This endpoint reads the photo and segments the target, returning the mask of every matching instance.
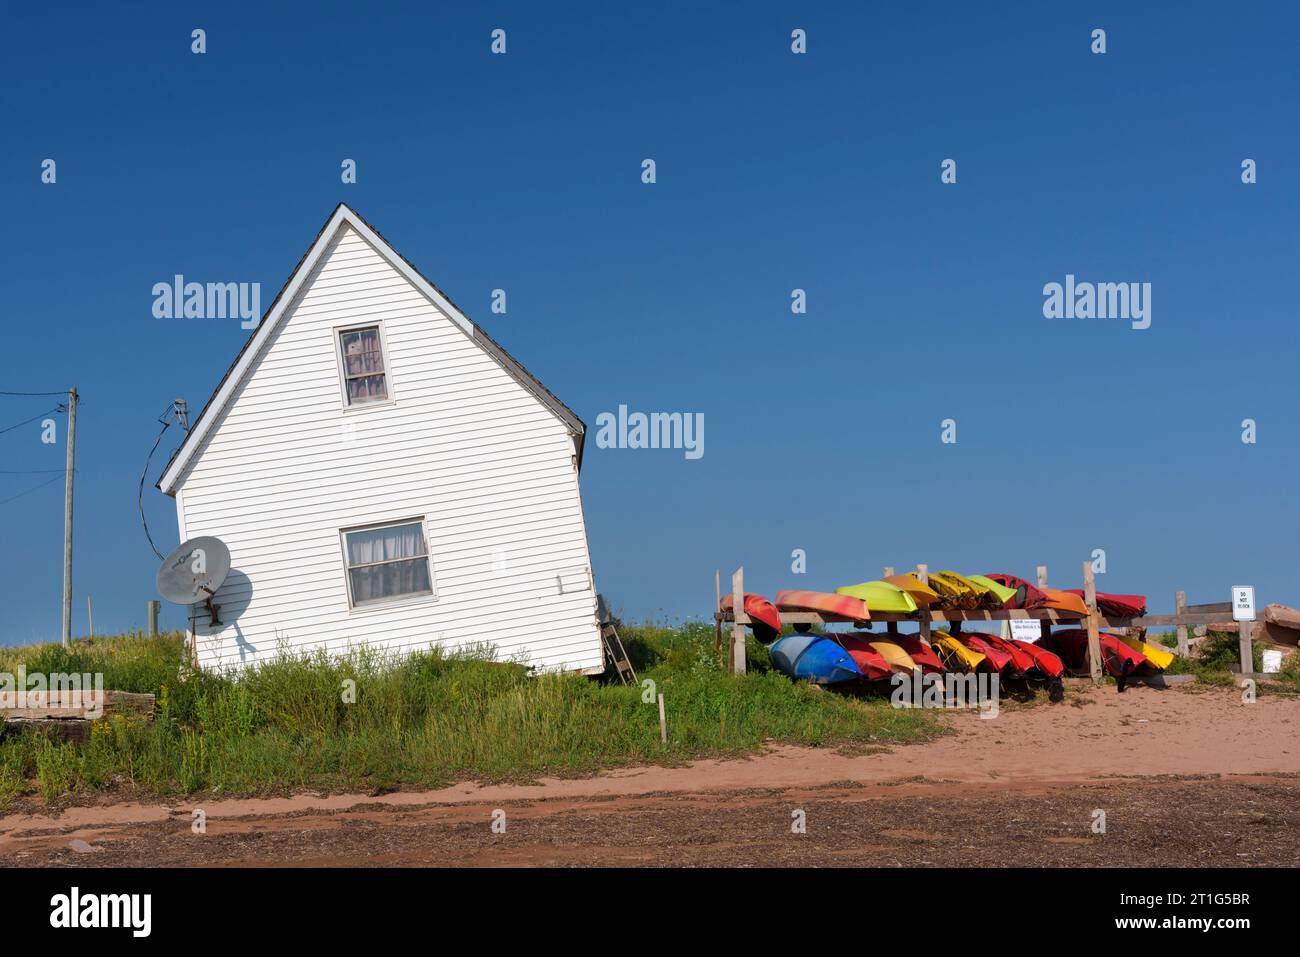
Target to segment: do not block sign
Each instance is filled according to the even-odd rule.
[[[1255,595],[1253,586],[1232,586],[1232,604],[1233,620],[1238,621],[1256,621],[1255,604]]]

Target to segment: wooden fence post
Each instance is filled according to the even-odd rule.
[[[732,673],[742,674],[746,673],[745,629],[741,619],[744,613],[743,565],[733,573],[732,580],[733,607],[732,650]]]
[[[158,634],[158,623],[160,604],[159,600],[150,600],[148,603],[148,633],[150,637],[156,637]]]
[[[1099,637],[1099,616],[1096,600],[1095,578],[1091,559],[1082,563],[1083,571],[1085,599],[1088,611],[1087,628],[1090,670],[1094,684],[1099,684],[1102,677],[1102,666]]]
[[[1241,621],[1239,625],[1239,644],[1241,671],[1242,677],[1250,677],[1253,673],[1253,652],[1252,639],[1253,621]]]
[[[1181,657],[1188,657],[1190,653],[1188,638],[1187,625],[1179,624],[1176,629],[1177,637],[1177,654]],[[1180,616],[1184,614],[1186,603],[1186,595],[1184,591],[1176,591],[1175,615]]]
[[[895,571],[894,566],[885,566],[883,570],[884,574],[884,578],[894,577]]]

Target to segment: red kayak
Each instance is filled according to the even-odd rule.
[[[1104,671],[1118,680],[1121,692],[1128,676],[1137,672],[1151,670],[1145,656],[1119,640],[1117,636],[1107,632],[1100,632],[1099,641]],[[1048,649],[1058,654],[1067,668],[1073,672],[1085,675],[1089,673],[1088,654],[1088,637],[1086,629],[1066,629],[1055,631],[1040,640],[1040,645],[1047,645]]]
[[[994,634],[982,632],[979,636],[986,644],[1004,651],[1012,656],[1012,666],[1010,675],[1023,676],[1034,670],[1035,662],[1033,656],[1014,644]]]
[[[1016,639],[1008,639],[1009,643],[1020,649],[1032,658],[1037,671],[1050,680],[1060,679],[1063,675],[1065,670],[1064,664],[1058,656],[1050,651],[1034,643]]]
[[[1143,616],[1146,612],[1146,597],[1139,595],[1127,595],[1097,592],[1096,596],[1098,608],[1102,615],[1109,618],[1131,618]],[[1081,589],[1069,589],[1069,593],[1084,597],[1085,592]]]
[[[751,593],[744,593],[744,612],[751,620],[751,627],[756,638],[765,643],[771,642],[781,631],[780,615],[776,607],[764,597]],[[734,603],[732,594],[727,594],[722,597],[720,607],[725,611],[732,609]]]
[[[920,639],[917,634],[895,634],[888,637],[904,649],[921,668],[923,673],[943,673],[947,670],[933,648]]]
[[[989,637],[987,633],[954,633],[953,637],[967,648],[985,656],[986,662],[992,669],[1000,673],[1010,670],[1014,670],[1014,661],[1011,653],[984,640]]]
[[[893,672],[889,664],[884,657],[869,644],[869,640],[858,633],[847,633],[831,634],[826,635],[836,641],[850,656],[867,680],[879,680],[888,679]]]
[[[1005,607],[1025,609],[1029,608],[1042,607],[1048,600],[1047,596],[1037,587],[1022,579],[1015,576],[1002,573],[989,573],[986,577],[1006,587],[1016,589],[1016,595],[1006,603]]]

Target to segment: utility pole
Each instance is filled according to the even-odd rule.
[[[65,648],[70,647],[71,637],[72,591],[73,492],[75,461],[75,437],[78,394],[74,386],[68,392],[68,417],[66,437],[65,506],[63,598],[62,609],[62,643]]]

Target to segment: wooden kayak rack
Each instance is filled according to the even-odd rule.
[[[865,627],[880,621],[887,625],[887,634],[897,634],[900,621],[918,624],[921,639],[928,641],[934,623],[981,621],[1039,620],[1041,635],[1048,635],[1053,624],[1071,624],[1086,628],[1088,635],[1090,674],[1095,684],[1101,681],[1100,629],[1104,627],[1126,629],[1131,636],[1144,640],[1147,627],[1177,626],[1178,635],[1177,654],[1185,657],[1190,654],[1187,635],[1189,625],[1203,635],[1205,626],[1219,622],[1231,609],[1231,602],[1187,605],[1184,592],[1177,592],[1175,614],[1117,618],[1103,616],[1097,605],[1095,578],[1092,560],[1082,562],[1084,601],[1088,614],[1056,609],[920,609],[911,613],[873,612],[869,621],[823,613],[778,611],[782,625],[846,623]],[[744,626],[751,621],[744,611],[744,566],[732,574],[732,607],[723,609],[719,573],[715,573],[715,606],[716,650],[721,658],[723,625],[730,621],[732,628],[731,655],[723,663],[733,673],[744,673],[746,669]],[[1249,629],[1243,629],[1241,637],[1242,674],[1248,678],[1254,668]],[[1046,566],[1039,565],[1036,570],[1038,588],[1048,587]],[[928,565],[917,565],[915,572],[921,582],[928,584]],[[895,575],[894,567],[884,567],[884,578]]]

